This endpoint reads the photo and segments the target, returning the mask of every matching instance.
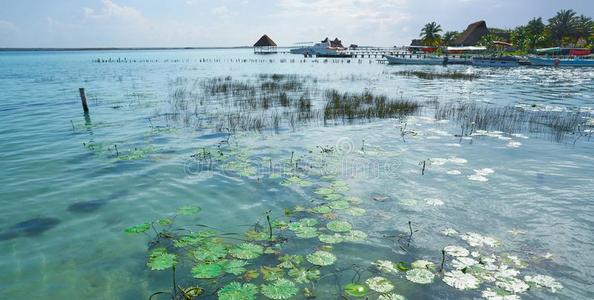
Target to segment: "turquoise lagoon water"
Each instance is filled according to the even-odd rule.
[[[311,175],[312,188],[281,184],[283,178],[269,177],[265,170],[249,177],[220,167],[211,172],[196,172],[191,155],[203,147],[215,148],[225,135],[212,135],[217,129],[209,122],[188,126],[180,121],[154,117],[166,111],[173,83],[207,79],[220,75],[248,81],[262,74],[295,74],[306,77],[322,90],[328,88],[352,92],[372,91],[393,97],[422,101],[486,103],[499,106],[519,104],[553,110],[594,108],[594,69],[486,69],[467,67],[390,66],[365,60],[317,62],[283,54],[263,57],[241,50],[122,51],[98,52],[0,52],[0,188],[0,288],[3,299],[147,299],[150,294],[170,288],[170,272],[147,270],[148,237],[123,234],[126,227],[169,215],[182,205],[199,205],[203,211],[196,217],[178,217],[176,224],[208,224],[224,232],[245,232],[270,209],[273,216],[283,217],[284,209],[316,203],[317,176]],[[383,274],[371,265],[377,260],[406,261],[425,259],[440,264],[444,246],[458,245],[483,254],[519,258],[523,266],[506,263],[519,271],[518,278],[538,274],[554,277],[563,287],[554,292],[545,287],[533,287],[518,295],[523,299],[594,299],[592,286],[594,239],[594,140],[569,136],[561,140],[525,132],[512,135],[498,133],[462,138],[454,136],[461,130],[452,122],[434,120],[430,109],[406,119],[407,129],[417,133],[401,137],[402,120],[392,119],[324,126],[318,122],[273,131],[236,133],[230,140],[255,165],[269,158],[278,163],[290,160],[291,154],[305,162],[319,156],[317,146],[338,146],[337,178],[349,184],[345,196],[358,197],[365,214],[354,217],[338,210],[335,215],[368,235],[363,241],[335,244],[332,252],[339,258],[334,265],[321,268],[322,279],[314,290],[320,299],[340,299],[340,286],[353,280],[352,265],[360,269],[361,281],[379,275],[390,279],[397,293],[409,299],[479,299],[485,289],[496,287],[494,282],[483,283],[477,289],[457,290],[438,278],[426,286],[408,281],[403,273]],[[451,69],[481,76],[474,80],[430,80],[393,75],[402,70],[443,72]],[[299,239],[289,232],[284,252],[306,255],[321,245],[316,239]],[[496,239],[499,246],[472,246],[459,237],[471,232]],[[87,89],[91,112],[89,120],[83,116],[77,88]],[[148,149],[139,159],[118,160],[113,145],[123,154],[134,154],[133,148]],[[93,63],[98,58],[137,60],[133,63]],[[177,274],[181,283],[194,283],[186,270]],[[409,233],[409,220],[415,233],[409,243],[398,237]],[[458,237],[441,234],[448,227],[458,231]],[[419,161],[432,160],[422,176]],[[153,130],[154,125],[176,129]],[[446,271],[454,258],[448,257]]]

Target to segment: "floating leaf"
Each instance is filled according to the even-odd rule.
[[[350,205],[348,201],[340,200],[342,201],[335,201],[330,203],[329,205],[332,209],[343,210],[341,209],[346,209],[350,207]]]
[[[232,249],[228,252],[233,256],[240,259],[253,259],[258,257],[263,254],[264,250],[262,246],[250,243],[243,243],[236,246],[237,247]]]
[[[315,193],[321,195],[328,195],[334,193],[334,189],[322,187],[315,190]]]
[[[220,244],[212,243],[211,242],[192,251],[192,255],[198,260],[205,261],[216,261],[223,258],[227,255],[227,250],[225,246]]]
[[[314,226],[318,224],[318,220],[311,218],[303,218],[298,221],[289,223],[288,226],[289,229],[295,231],[301,228],[306,227],[310,227]]]
[[[496,281],[496,286],[511,293],[520,293],[524,292],[529,289],[529,285],[527,284],[523,281],[517,278],[512,277],[508,277],[506,278],[501,278]]]
[[[202,279],[206,279],[215,278],[223,274],[224,271],[222,266],[220,264],[212,263],[208,263],[204,264],[199,264],[193,267],[191,271],[192,274],[194,278]]]
[[[183,206],[179,208],[177,213],[180,215],[193,215],[199,213],[201,210],[201,208],[197,206],[194,206],[190,205],[188,206]]]
[[[481,247],[485,245],[491,247],[495,247],[499,245],[499,242],[495,239],[490,237],[486,237],[474,232],[470,232],[461,236],[461,238],[467,242],[471,247]]]
[[[149,259],[147,266],[152,270],[163,270],[171,268],[176,265],[177,261],[177,257],[175,254],[167,253],[167,250],[164,248],[157,248],[150,252]]]
[[[320,271],[317,269],[307,269],[296,268],[289,270],[288,275],[293,278],[296,282],[301,284],[305,283],[309,283],[311,281],[317,281],[320,277]]]
[[[141,233],[145,232],[150,229],[150,224],[148,223],[141,223],[143,224],[139,224],[126,228],[125,231],[126,233],[130,233],[134,234]]]
[[[435,270],[436,267],[434,263],[426,260],[417,260],[413,262],[412,261],[411,266],[412,268],[421,269]]]
[[[359,242],[363,241],[368,237],[366,233],[362,231],[358,230],[351,230],[351,231],[344,234],[343,233],[343,237],[345,241],[354,242]]]
[[[158,224],[162,226],[168,226],[174,223],[173,222],[170,218],[163,218],[158,220]]]
[[[343,196],[339,194],[334,194],[336,193],[332,194],[324,195],[324,199],[328,200],[329,201],[336,201],[342,198],[343,198]]]
[[[267,297],[271,299],[288,299],[296,295],[298,290],[294,283],[288,280],[284,279],[280,279],[275,282],[271,284],[263,284],[261,287],[261,292]]]
[[[244,266],[247,266],[247,262],[240,260],[228,260],[222,264],[225,273],[229,273],[235,275],[239,275],[244,274],[245,270]]]
[[[363,216],[365,214],[366,210],[362,208],[356,207],[352,207],[348,209],[347,212],[348,213],[353,216]]]
[[[525,281],[529,283],[534,284],[541,287],[549,288],[552,292],[556,292],[558,289],[562,289],[563,288],[562,284],[558,282],[553,278],[549,276],[543,275],[526,275],[524,278]]]
[[[336,232],[347,232],[351,230],[352,229],[352,225],[350,223],[343,221],[332,221],[328,223],[326,227],[330,230]]]
[[[452,261],[452,265],[455,269],[460,270],[464,269],[471,266],[477,265],[479,262],[476,260],[472,258],[468,257],[458,257]]]
[[[332,253],[325,251],[317,251],[313,253],[306,256],[306,259],[311,263],[315,265],[323,266],[332,265],[336,260],[336,255],[335,257]]]
[[[387,279],[383,277],[377,276],[379,277],[375,277],[367,279],[366,282],[370,289],[380,293],[386,293],[394,289],[394,285]]]
[[[404,272],[409,270],[410,268],[410,267],[407,263],[403,261],[399,261],[396,265],[396,268],[399,270]]]
[[[377,300],[405,300],[405,298],[404,296],[393,293],[389,293],[387,294],[383,294],[378,296]]]
[[[409,281],[420,284],[428,284],[432,282],[434,278],[434,274],[430,271],[426,269],[411,269],[406,272],[406,277]]]
[[[461,290],[470,289],[474,289],[478,288],[479,282],[476,277],[472,275],[464,273],[458,270],[453,271],[444,273],[443,281],[447,284],[453,287]]]
[[[339,234],[330,235],[326,234],[322,234],[318,236],[318,237],[321,242],[331,244],[341,243],[343,241],[343,237]]]
[[[357,298],[365,297],[369,292],[369,290],[367,286],[360,284],[355,283],[351,283],[344,286],[343,290],[346,295]]]
[[[522,299],[518,296],[510,293],[498,288],[494,289],[488,288],[484,291],[481,294],[483,298],[490,300],[518,300]]]
[[[263,279],[267,281],[275,281],[284,277],[284,271],[282,268],[278,267],[263,266],[259,269],[263,276]]]
[[[322,206],[318,206],[313,208],[312,210],[314,213],[323,214],[329,213],[333,210],[329,207],[324,205]]]
[[[443,249],[447,254],[458,257],[468,256],[470,253],[468,249],[459,246],[451,245],[449,246],[447,246]]]
[[[297,237],[305,239],[317,237],[319,233],[318,232],[317,228],[313,227],[302,227],[295,230],[295,233]]]
[[[378,260],[372,264],[381,272],[386,273],[398,273],[398,271],[395,266],[395,265],[392,261],[384,260]]]
[[[247,270],[242,277],[244,281],[250,281],[259,277],[259,273],[258,270]]]
[[[257,286],[250,283],[246,283],[242,284],[238,282],[231,282],[220,289],[217,293],[219,300],[255,300],[258,292]]]
[[[299,255],[291,255],[287,254],[280,257],[279,260],[281,262],[278,266],[283,268],[287,268],[288,269],[297,267],[297,266],[303,262],[303,257]]]
[[[268,239],[270,235],[269,232],[250,230],[245,233],[246,240],[257,241],[263,241]]]

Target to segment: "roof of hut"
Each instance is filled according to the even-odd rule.
[[[410,46],[422,46],[423,44],[422,45],[422,40],[420,39],[413,39],[411,42]]]
[[[254,44],[254,47],[269,47],[271,46],[276,47],[277,45],[272,39],[265,34]]]
[[[489,32],[485,21],[481,20],[482,21],[475,22],[469,25],[465,31],[455,40],[454,44],[459,45],[465,46],[469,46],[476,45],[484,35],[488,34]]]
[[[330,41],[331,47],[337,47],[344,48],[344,46],[342,44],[341,40],[340,40],[337,38],[336,38],[332,41]]]

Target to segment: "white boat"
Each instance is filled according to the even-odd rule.
[[[528,59],[532,66],[544,66],[567,67],[594,67],[594,59],[587,59],[579,57],[569,58],[559,58],[545,57],[529,56]]]
[[[351,57],[351,55],[345,52],[346,48],[342,47],[333,47],[330,40],[327,37],[323,42],[317,43],[312,46],[308,46],[299,48],[291,49],[289,53],[296,54],[307,55],[319,57]]]
[[[472,61],[472,65],[476,66],[495,67],[515,67],[519,66],[519,60],[517,57],[507,56],[492,56],[490,57],[473,57]]]
[[[385,56],[389,64],[393,64],[416,65],[444,65],[444,58],[435,56],[427,56],[405,55],[394,56],[390,55]]]

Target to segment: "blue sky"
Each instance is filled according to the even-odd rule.
[[[484,19],[490,27],[511,28],[525,23],[532,17],[541,16],[546,20],[559,10],[571,8],[582,14],[594,17],[594,0],[355,0],[167,0],[0,0],[0,47],[124,47],[177,46],[228,46],[251,45],[264,33],[269,34],[278,44],[289,46],[296,42],[322,40],[325,36],[342,38],[344,44],[375,45],[387,46],[407,44],[419,35],[420,28],[427,22],[436,21],[446,30],[462,30],[471,22]]]

